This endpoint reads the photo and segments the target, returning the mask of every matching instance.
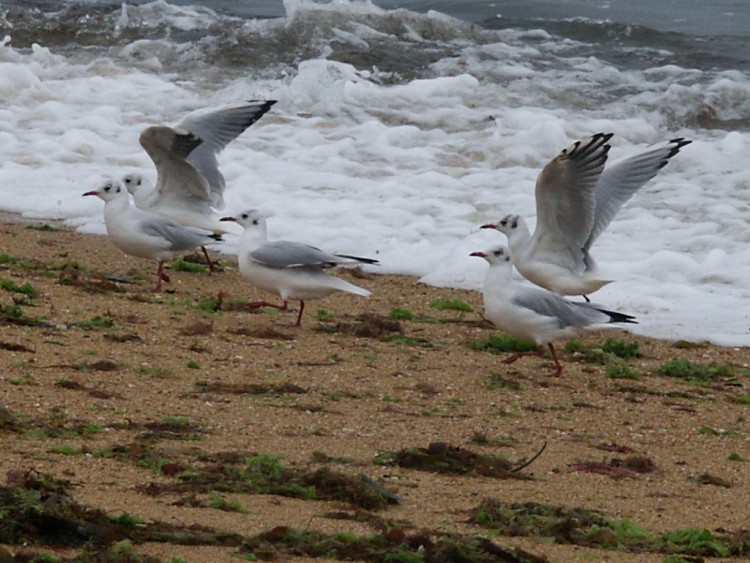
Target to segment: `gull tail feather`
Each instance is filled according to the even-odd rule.
[[[370,291],[350,283],[337,277],[332,277],[333,282],[332,284],[335,289],[349,293],[365,297],[368,297],[372,295]]]

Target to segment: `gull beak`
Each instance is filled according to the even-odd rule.
[[[89,191],[87,192],[82,194],[82,196],[99,196],[98,191]]]
[[[484,252],[480,251],[475,251],[477,252],[473,252],[468,256],[481,257],[483,258],[487,256]]]
[[[224,222],[229,222],[229,221],[233,222],[237,222],[236,218],[229,216],[228,217],[224,217],[218,220]]]
[[[490,228],[496,228],[497,226],[496,224],[488,223],[489,224],[484,224],[480,226],[481,229]]]

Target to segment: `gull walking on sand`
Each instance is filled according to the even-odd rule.
[[[544,167],[537,179],[535,191],[537,221],[533,236],[522,216],[508,215],[496,223],[482,225],[482,228],[494,228],[507,235],[513,264],[522,275],[535,284],[561,295],[587,295],[614,281],[600,276],[590,252],[591,246],[606,228],[625,202],[629,199],[679,152],[690,140],[679,138],[649,146],[633,155],[621,159],[605,167],[610,147],[608,143],[613,134],[599,133],[575,143],[564,150]]]
[[[608,326],[612,323],[636,323],[633,316],[606,310],[592,304],[572,302],[550,291],[522,284],[512,278],[511,252],[505,247],[499,246],[487,251],[474,252],[470,255],[484,258],[490,266],[485,278],[483,289],[485,317],[500,329],[513,336],[533,340],[539,348],[537,352],[523,352],[514,354],[503,362],[509,364],[526,355],[543,355],[545,344],[549,349],[556,367],[555,376],[560,376],[563,370],[552,343],[558,340],[572,337],[593,325]]]
[[[96,196],[104,201],[104,216],[108,239],[125,254],[158,260],[157,281],[154,291],[159,291],[163,280],[169,282],[169,278],[163,271],[165,261],[172,260],[181,252],[194,249],[213,241],[221,241],[221,236],[185,226],[161,216],[134,208],[131,204],[126,190],[119,181],[107,180],[99,189],[84,193],[83,196]]]
[[[306,244],[282,240],[269,242],[267,236],[267,218],[257,210],[248,210],[238,215],[225,217],[220,220],[239,223],[245,229],[239,243],[238,260],[240,272],[254,285],[265,291],[278,295],[283,301],[282,306],[263,301],[253,302],[252,307],[270,306],[282,310],[288,310],[288,300],[299,300],[300,309],[294,326],[300,326],[306,300],[323,298],[337,291],[342,291],[366,297],[371,295],[371,292],[329,274],[324,271],[339,266],[363,264],[378,264],[377,260],[327,252]]]
[[[174,127],[160,125],[147,127],[140,135],[140,143],[154,162],[157,172],[157,181],[154,187],[141,173],[131,173],[124,176],[122,180],[138,208],[161,215],[184,225],[221,233],[233,232],[231,227],[220,221],[221,215],[214,210],[224,206],[225,179],[218,167],[217,155],[232,141],[263,116],[276,102],[254,100],[198,110],[187,115]],[[204,254],[213,272],[214,265],[203,248]]]

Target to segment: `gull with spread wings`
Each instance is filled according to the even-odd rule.
[[[517,215],[508,215],[496,223],[482,225],[482,228],[494,228],[507,235],[514,266],[522,275],[535,284],[561,295],[588,295],[614,280],[603,277],[597,269],[590,252],[591,247],[624,204],[686,145],[692,141],[681,138],[655,144],[606,166],[612,134],[598,133],[567,148],[545,166],[537,178],[535,192],[537,216],[535,231],[531,234],[525,220]]]

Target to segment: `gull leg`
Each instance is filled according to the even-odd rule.
[[[288,306],[288,302],[285,300],[282,305],[278,305],[264,301],[259,301],[251,303],[250,306],[253,309],[263,307],[269,307],[277,309],[281,311],[285,311],[289,310]],[[300,308],[296,322],[293,326],[301,326],[301,319],[304,308],[304,301],[300,301]]]
[[[554,376],[558,377],[562,374],[563,368],[562,364],[559,361],[552,343],[547,343],[550,350],[551,354],[556,366],[556,370]]]
[[[152,291],[160,291],[161,289],[162,280],[167,282],[171,281],[168,275],[164,273],[163,268],[164,270],[164,260],[160,260],[158,264],[157,273],[157,282],[155,287]]]
[[[206,249],[205,246],[200,247],[203,253],[209,268],[209,274],[214,272],[216,271],[220,271],[220,269],[217,265],[216,262],[212,261],[208,254]]]
[[[305,304],[304,301],[300,300],[300,308],[298,316],[296,322],[293,326],[297,327],[301,326],[301,320]]]
[[[503,361],[504,364],[510,364],[514,362],[520,358],[531,355],[538,356],[543,356],[543,353],[540,347],[540,349],[536,351],[525,352],[521,352],[515,353]]]
[[[504,364],[510,364],[522,357],[532,355],[542,357],[544,356],[543,348],[541,347],[536,351],[515,353],[503,361]],[[563,368],[562,364],[560,363],[552,343],[548,343],[549,348],[554,362],[555,362],[556,370],[554,376],[558,377],[562,374]]]
[[[269,307],[277,309],[281,311],[285,311],[288,310],[288,304],[285,300],[282,305],[278,305],[264,301],[259,301],[251,303],[249,306],[252,309],[264,307]]]

